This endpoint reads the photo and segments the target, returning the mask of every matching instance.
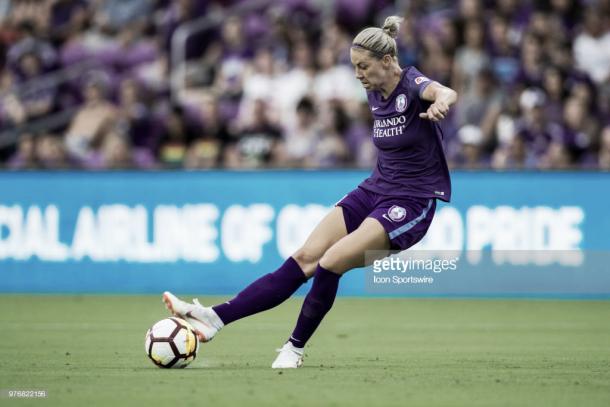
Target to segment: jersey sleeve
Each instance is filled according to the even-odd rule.
[[[412,96],[416,96],[421,99],[422,94],[426,87],[432,83],[433,81],[429,78],[421,73],[418,69],[414,67],[410,67],[405,76],[406,84]]]

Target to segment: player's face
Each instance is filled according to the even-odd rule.
[[[376,58],[368,51],[355,48],[351,48],[350,53],[351,61],[354,67],[356,77],[367,91],[371,91],[380,89],[387,79],[390,69],[391,61],[391,57],[387,56],[381,59]]]

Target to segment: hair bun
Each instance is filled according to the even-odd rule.
[[[384,32],[392,38],[397,38],[400,25],[404,18],[397,16],[388,16],[385,20],[382,28]]]

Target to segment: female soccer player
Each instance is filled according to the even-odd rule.
[[[204,307],[195,299],[192,304],[182,301],[169,292],[164,292],[163,299],[169,311],[191,323],[202,341],[210,341],[222,327],[239,319],[273,308],[286,300],[313,275],[313,284],[305,299],[293,333],[280,350],[271,368],[296,368],[301,366],[304,347],[334,302],[340,277],[350,269],[365,266],[365,252],[374,250],[385,251],[392,249],[405,250],[421,240],[431,223],[436,207],[436,198],[449,202],[451,193],[450,178],[441,142],[442,132],[437,122],[445,117],[457,97],[456,92],[426,77],[414,67],[401,68],[398,64],[396,38],[401,18],[393,16],[387,18],[382,28],[366,28],[354,38],[350,51],[356,77],[367,91],[370,110],[374,117],[373,140],[378,150],[378,160],[372,175],[337,203],[333,210],[319,223],[303,245],[274,272],[263,276],[247,287],[231,300],[213,307]]]

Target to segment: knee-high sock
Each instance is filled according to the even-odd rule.
[[[237,320],[272,308],[280,304],[290,297],[307,279],[302,269],[294,259],[290,257],[275,272],[264,275],[252,283],[231,300],[213,307],[213,309],[225,325]]]
[[[318,265],[315,275],[312,287],[305,299],[295,328],[289,340],[295,347],[303,348],[315,331],[326,314],[331,308],[335,299],[338,287],[340,275],[327,270]]]

